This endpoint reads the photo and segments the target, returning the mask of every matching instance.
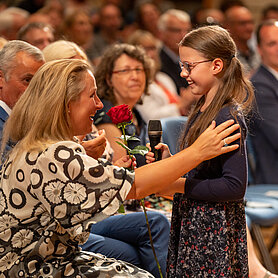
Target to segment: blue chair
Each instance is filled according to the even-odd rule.
[[[163,118],[161,119],[162,131],[163,131],[162,136],[162,141],[169,146],[170,151],[173,155],[174,154],[178,152],[178,140],[180,136],[182,131],[184,131],[185,126],[187,121],[187,117],[181,116],[177,116],[175,117],[171,117]]]

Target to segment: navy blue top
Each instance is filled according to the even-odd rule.
[[[148,135],[147,130],[147,126],[143,119],[141,117],[139,113],[136,109],[132,109],[138,123],[138,127],[136,129],[136,127],[133,123],[129,125],[127,125],[125,129],[126,135],[132,136],[133,135],[134,135],[141,140],[139,141],[128,141],[128,147],[132,149],[136,146],[139,145],[143,145],[145,146],[148,141],[147,138]],[[102,102],[104,106],[100,111],[99,109],[94,117],[94,123],[97,127],[99,124],[112,123],[110,117],[106,114],[109,110],[111,108],[114,106],[111,102],[104,99],[101,99]],[[139,167],[146,164],[145,157],[141,155],[135,155],[137,164],[137,167]]]
[[[238,116],[237,120],[231,115],[231,106],[222,108],[216,118],[217,125],[218,125],[227,120],[234,119],[240,124],[241,128],[242,144],[240,142],[240,138],[231,144],[239,144],[241,146],[236,150],[204,162],[188,173],[185,185],[185,196],[192,199],[208,201],[230,201],[243,199],[247,184],[247,164],[246,145],[245,141],[247,128],[243,117]],[[192,126],[193,122],[189,123],[189,127]]]

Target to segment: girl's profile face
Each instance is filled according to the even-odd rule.
[[[186,79],[193,95],[199,96],[206,95],[206,101],[209,100],[211,101],[215,94],[217,90],[218,86],[218,80],[215,76],[214,67],[214,61],[210,60],[205,57],[201,53],[194,49],[189,47],[182,46],[179,47],[180,63],[182,70],[180,76]]]

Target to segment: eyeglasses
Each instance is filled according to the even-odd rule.
[[[134,70],[137,74],[141,74],[146,71],[142,68],[135,68],[133,69],[125,69],[112,71],[113,74],[126,75],[130,75]]]
[[[185,62],[179,61],[179,63],[181,70],[185,69],[188,73],[189,74],[190,74],[193,68],[199,64],[202,63],[213,61],[213,59],[209,59],[211,60],[207,60],[195,62],[188,63],[190,62]]]

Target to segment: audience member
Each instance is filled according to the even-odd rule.
[[[190,17],[186,12],[180,10],[172,9],[162,14],[159,19],[158,24],[159,29],[161,32],[162,47],[160,52],[161,66],[161,71],[169,75],[175,82],[178,94],[183,95],[184,88],[188,87],[187,81],[180,76],[179,57],[179,53],[178,44],[181,40],[185,34],[189,32],[191,28],[191,24]]]
[[[257,34],[258,50],[261,57],[262,63],[256,73],[252,76],[251,80],[255,89],[255,93],[259,116],[254,118],[254,126],[251,134],[256,160],[256,170],[255,183],[261,183],[278,184],[278,174],[277,170],[278,166],[278,94],[277,90],[278,86],[278,21],[270,20],[260,24],[257,30]]]
[[[77,275],[101,277],[105,275],[117,277],[119,272],[125,277],[154,277],[130,264],[107,258],[99,254],[81,252],[78,246],[87,240],[90,226],[116,212],[119,204],[129,191],[134,174],[127,172],[122,168],[102,163],[88,156],[81,145],[71,141],[73,136],[89,133],[91,128],[90,114],[101,108],[102,104],[96,94],[95,81],[88,64],[80,60],[64,60],[47,63],[38,70],[24,94],[15,105],[8,120],[4,132],[8,132],[8,136],[14,141],[18,142],[11,152],[7,163],[3,164],[3,170],[7,175],[1,180],[1,198],[7,200],[2,208],[2,222],[6,215],[13,218],[14,222],[9,227],[11,235],[8,239],[1,233],[2,259],[6,258],[10,261],[2,264],[0,272],[11,278],[15,273],[19,276],[40,276],[49,275],[65,277],[73,273]],[[106,177],[108,181],[104,187],[90,171],[96,167],[103,170],[101,177]],[[24,201],[20,203],[21,208],[7,197],[13,195],[14,188]],[[7,165],[10,165],[15,172],[21,172],[23,176],[19,181],[16,176],[7,174]],[[32,183],[41,182],[44,186],[36,186]],[[2,243],[9,240],[9,249]],[[115,165],[125,166],[124,160]],[[70,155],[66,158],[62,156],[65,152]],[[23,234],[24,239],[18,238],[19,234]],[[122,179],[123,183],[118,183],[116,179]],[[6,195],[8,187],[12,191]],[[40,180],[35,179],[38,174]],[[71,167],[73,162],[75,170]],[[113,174],[111,179],[110,170]],[[14,256],[10,257],[11,251]]]
[[[92,226],[91,233],[88,240],[82,247],[83,250],[101,254],[110,257],[128,262],[140,267],[151,272],[155,277],[159,277],[156,265],[152,264],[153,260],[153,256],[149,241],[149,236],[147,231],[146,220],[143,212],[138,212],[125,215],[120,215],[112,216],[107,219],[97,223]],[[155,212],[147,212],[149,222],[151,227],[154,244],[156,248],[156,252],[160,254],[159,258],[166,261],[170,225],[168,221],[162,214]],[[83,59],[87,60],[86,55],[75,43],[61,40],[53,43],[46,47],[43,52],[46,62],[53,60],[67,58]],[[112,161],[111,148],[109,143],[107,143],[104,154],[101,157]],[[89,139],[97,136],[94,132],[89,134]],[[87,142],[83,140],[82,144],[88,154],[86,146]],[[94,124],[92,129],[95,130]],[[161,265],[164,266],[165,262]]]
[[[39,11],[38,12],[31,14],[28,18],[25,25],[30,23],[37,22],[48,24],[50,25],[51,24],[51,20],[49,16],[46,14],[44,14]]]
[[[116,5],[109,3],[100,7],[99,14],[99,21],[98,32],[94,36],[93,43],[90,48],[86,51],[89,58],[93,63],[94,65],[98,64],[100,60],[102,55],[107,47],[113,44],[121,41],[120,32],[123,23],[123,19],[122,17],[120,8]]]
[[[204,8],[202,7],[195,11],[192,18],[192,24],[197,27],[199,26],[208,25],[218,25],[222,26],[224,22],[224,14],[220,9],[214,8]]]
[[[267,6],[263,9],[262,14],[262,20],[265,21],[263,20],[273,19],[278,21],[278,5],[276,5],[272,4],[272,5]]]
[[[85,52],[75,43],[70,41],[63,40],[59,40],[50,44],[42,50],[46,62],[54,60],[65,59],[81,59],[86,60],[88,63],[89,61]]]
[[[260,61],[259,56],[256,50],[251,46],[250,40],[254,31],[254,26],[255,28],[254,22],[253,15],[247,7],[239,5],[232,5],[225,10],[225,19],[224,26],[230,33],[237,46],[237,58],[240,60],[244,67],[244,70],[248,78],[255,71],[258,66]]]
[[[139,137],[142,145],[146,145],[147,131],[146,125],[141,116],[135,108],[136,104],[141,102],[141,99],[144,94],[148,94],[148,87],[153,78],[153,64],[151,60],[146,54],[142,47],[126,44],[117,44],[108,48],[105,52],[100,63],[96,69],[95,75],[98,88],[98,93],[104,105],[103,109],[98,111],[95,117],[95,124],[100,129],[105,129],[107,137],[114,151],[114,160],[117,160],[125,154],[125,150],[120,146],[116,142],[121,135],[121,131],[112,123],[110,118],[105,113],[112,107],[116,105],[125,104],[129,105],[132,110],[134,115],[133,124],[127,126],[126,135],[135,135]],[[145,159],[141,156],[137,156],[137,166],[145,164]],[[138,144],[137,141],[128,141],[132,144]]]
[[[23,93],[26,89],[33,76],[40,66],[44,63],[44,59],[42,54],[40,50],[36,48],[25,42],[21,41],[14,40],[7,43],[3,48],[0,53],[0,139],[2,139],[2,133],[3,127],[13,107]],[[6,149],[6,153],[13,146],[10,141]]]
[[[41,22],[33,22],[25,25],[21,28],[17,34],[17,39],[25,41],[37,47],[41,50],[42,50],[48,45],[52,42],[54,41],[54,32],[53,28],[49,25]]]
[[[86,54],[78,45],[73,42],[63,40],[59,40],[50,44],[42,50],[46,62],[63,59],[81,59],[89,62]],[[99,137],[105,135],[102,131],[98,131],[94,124],[92,124],[92,132],[86,135],[86,137],[80,141],[85,149],[87,154],[92,157],[96,159],[101,157],[111,161],[113,156],[113,151],[107,139],[105,145]],[[98,145],[94,143],[94,138],[99,138]],[[96,151],[97,147],[100,150]]]
[[[152,34],[147,31],[139,30],[132,34],[129,39],[129,43],[136,45],[141,45],[145,49],[146,53],[153,61],[155,65],[155,73],[153,82],[149,86],[148,90],[149,94],[142,97],[142,103],[135,106],[146,123],[152,119],[159,119],[174,116],[187,115],[190,109],[192,103],[196,98],[189,92],[185,95],[189,98],[181,97],[177,94],[176,87],[172,79],[166,74],[160,71],[161,62],[159,55],[159,42]]]
[[[28,12],[22,9],[15,7],[10,7],[0,12],[0,36],[1,36],[8,40],[14,40],[16,39],[16,35],[20,28],[25,24],[29,14]]]
[[[44,7],[40,9],[37,13],[38,14],[44,15],[48,16],[49,20],[49,23],[53,28],[55,32],[55,37],[58,38],[60,34],[61,30],[61,28],[64,18],[65,13],[65,9],[67,2],[64,0],[47,0],[45,3]]]
[[[91,128],[91,115],[103,106],[96,94],[95,80],[87,63],[77,59],[65,59],[47,63],[38,70],[27,89],[14,107],[5,127],[2,148],[10,138],[16,144],[4,165],[0,183],[2,203],[1,219],[6,223],[5,232],[0,234],[1,241],[2,261],[0,272],[3,276],[42,276],[49,275],[63,277],[75,275],[102,277],[154,277],[130,264],[93,253],[80,251],[77,245],[86,242],[91,225],[108,217],[116,211],[124,198],[141,198],[170,184],[180,190],[180,183],[175,182],[180,176],[204,160],[237,149],[237,145],[223,148],[223,137],[229,143],[240,136],[225,138],[229,131],[233,132],[238,125],[223,131],[232,122],[228,122],[214,129],[215,124],[211,125],[192,147],[171,158],[135,170],[135,174],[119,166],[127,167],[131,165],[131,160],[126,157],[121,159],[115,167],[106,161],[89,158],[81,145],[73,141],[73,136],[90,132]],[[96,176],[94,172],[95,167],[98,171]],[[161,180],[156,179],[158,172]],[[80,106],[84,107],[81,114]],[[172,168],[177,169],[173,173]]]
[[[158,27],[158,21],[161,14],[161,13],[158,7],[151,1],[144,1],[136,6],[136,20],[137,26],[139,29],[148,31],[154,36],[159,39],[161,39],[161,32]]]
[[[91,23],[89,14],[81,9],[70,14],[65,17],[63,30],[66,37],[69,41],[73,41],[85,51],[87,55],[89,50],[92,46],[94,40],[93,27]]]

